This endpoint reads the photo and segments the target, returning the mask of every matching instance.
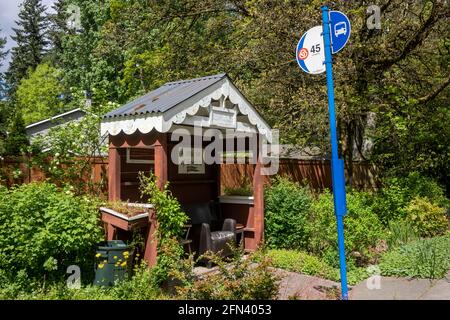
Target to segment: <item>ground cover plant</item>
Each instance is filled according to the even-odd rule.
[[[391,276],[399,276],[434,279],[444,277],[450,268],[450,234],[446,235],[427,239],[420,239],[407,244],[403,245],[383,254],[379,265],[382,275]]]
[[[269,249],[265,254],[270,260],[273,266],[279,268],[294,272],[318,277],[338,282],[340,278],[339,269],[329,265],[322,259],[316,256],[303,251],[280,249]],[[349,285],[354,285],[367,278],[368,274],[366,268],[357,267],[350,265],[347,271],[347,277]]]

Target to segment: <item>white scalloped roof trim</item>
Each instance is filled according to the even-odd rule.
[[[183,124],[187,116],[193,116],[197,114],[200,108],[208,108],[213,100],[218,100],[222,97],[229,99],[231,103],[237,106],[240,113],[247,116],[249,122],[257,128],[258,132],[266,137],[268,141],[272,141],[271,130],[269,126],[256,111],[239,91],[228,79],[224,79],[200,92],[176,106],[163,113],[153,113],[141,115],[134,115],[104,119],[101,124],[101,135],[109,134],[115,136],[122,132],[128,135],[130,135],[138,131],[144,134],[148,133],[154,129],[162,133],[169,132],[174,124]]]

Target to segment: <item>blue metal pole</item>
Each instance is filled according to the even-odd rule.
[[[343,300],[348,300],[348,294],[345,251],[344,240],[344,233],[343,212],[337,207],[345,206],[345,190],[338,192],[337,188],[341,187],[345,188],[345,184],[341,184],[338,180],[344,178],[340,174],[339,170],[341,169],[339,162],[335,111],[334,92],[332,65],[331,38],[330,32],[329,9],[326,5],[321,7],[322,15],[324,45],[327,83],[328,98],[329,116],[331,141],[332,157],[331,161],[332,171],[332,179],[334,206],[337,220],[338,242],[340,265],[341,291]]]

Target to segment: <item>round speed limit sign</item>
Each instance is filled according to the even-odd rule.
[[[320,74],[326,70],[324,62],[325,58],[323,37],[322,36],[322,26],[317,26],[310,29],[303,35],[298,43],[296,53],[296,58],[299,65],[302,70],[308,73],[313,74]]]

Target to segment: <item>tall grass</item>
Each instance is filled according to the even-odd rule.
[[[392,248],[400,246],[419,239],[419,235],[415,230],[412,224],[407,221],[397,220],[393,220],[395,221],[390,221],[388,226],[389,234],[387,241],[389,248]]]

